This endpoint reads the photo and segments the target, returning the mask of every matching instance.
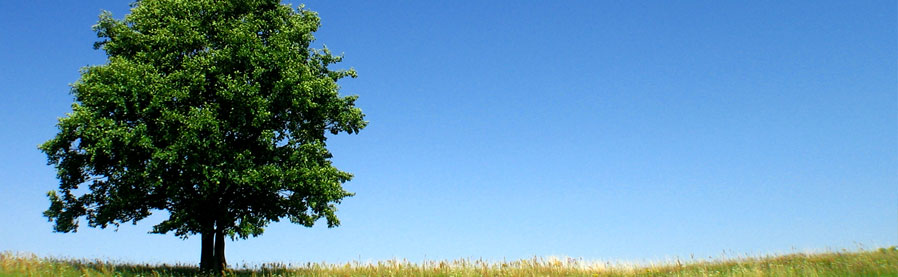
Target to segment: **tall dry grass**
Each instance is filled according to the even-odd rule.
[[[493,262],[484,260],[462,259],[450,261],[430,261],[415,263],[404,260],[390,260],[367,263],[353,262],[343,264],[309,263],[299,266],[290,266],[280,263],[272,263],[253,268],[232,269],[224,273],[228,276],[898,276],[898,248],[892,247],[873,250],[843,251],[809,254],[794,254],[758,257],[748,257],[707,261],[700,260],[684,262],[679,260],[643,265],[636,264],[614,263],[567,258],[537,258],[514,261]],[[91,260],[57,259],[10,253],[0,253],[0,276],[201,276],[195,266],[175,265],[140,265]]]

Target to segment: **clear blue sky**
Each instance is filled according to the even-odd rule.
[[[227,252],[230,263],[281,262],[459,258],[512,259],[551,255],[633,261],[723,254],[755,254],[898,245],[898,12],[895,1],[545,1],[315,1],[306,4],[323,18],[317,42],[347,56],[341,66],[357,68],[360,78],[341,81],[343,94],[356,94],[370,124],[360,135],[334,137],[330,142],[335,164],[357,177],[344,186],[357,194],[340,205],[341,228],[305,227],[283,223],[271,225],[262,237],[229,243]],[[156,215],[135,226],[122,226],[119,231],[85,228],[74,234],[55,234],[41,214],[49,205],[44,193],[58,187],[54,172],[36,146],[56,134],[55,120],[71,110],[68,84],[78,80],[81,66],[105,63],[105,54],[90,47],[97,38],[90,28],[104,8],[120,19],[129,10],[127,1],[40,1],[0,1],[0,244],[0,249],[58,256],[144,262],[198,262],[200,241],[145,233],[162,219]]]

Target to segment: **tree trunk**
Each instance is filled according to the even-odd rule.
[[[202,246],[201,247],[201,254],[200,267],[201,271],[206,272],[211,272],[215,269],[213,265],[214,257],[214,242],[215,234],[213,230],[208,230],[201,233]]]
[[[220,273],[227,268],[227,265],[225,255],[225,236],[223,228],[220,227],[216,229],[215,236],[215,242],[213,264],[214,262],[215,271]]]

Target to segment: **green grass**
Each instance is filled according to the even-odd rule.
[[[353,262],[344,264],[310,263],[292,268],[282,264],[267,264],[255,269],[233,269],[225,273],[229,276],[898,276],[898,247],[873,250],[846,251],[809,254],[796,254],[703,261],[682,262],[678,260],[659,264],[637,265],[616,264],[604,262],[589,262],[577,259],[538,258],[508,262],[491,262],[480,260],[463,259],[452,261],[432,261],[417,263],[399,260],[393,260],[370,263]],[[200,275],[196,267],[180,265],[138,265],[100,261],[42,258],[32,255],[24,255],[9,253],[0,253],[0,276],[195,276]]]

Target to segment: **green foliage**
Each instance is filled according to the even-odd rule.
[[[181,238],[219,228],[232,237],[245,238],[262,234],[267,223],[284,219],[309,227],[322,217],[330,228],[339,225],[335,205],[351,194],[341,186],[353,176],[332,166],[326,144],[327,134],[356,133],[367,125],[362,112],[355,104],[356,96],[338,96],[338,79],[357,76],[353,70],[329,70],[342,57],[309,47],[320,24],[317,14],[302,8],[294,9],[275,0],[144,0],[133,3],[131,13],[118,21],[105,11],[94,28],[100,40],[93,46],[106,52],[109,63],[84,68],[72,89],[75,100],[71,113],[58,121],[59,133],[40,147],[57,170],[60,190],[49,192],[50,208],[44,213],[59,232],[77,231],[79,218],[85,217],[90,228],[140,221],[159,209],[168,211],[170,217],[153,228],[156,233],[173,232]]]
[[[343,264],[310,263],[299,266],[289,266],[282,264],[267,264],[255,269],[239,269],[226,271],[225,276],[898,276],[898,251],[894,247],[875,251],[833,252],[814,254],[797,254],[763,257],[752,257],[714,261],[671,262],[651,265],[631,265],[602,262],[589,262],[577,259],[533,259],[505,262],[488,262],[481,260],[427,261],[422,263],[394,260],[371,263],[354,262]],[[180,265],[135,265],[97,261],[57,260],[0,253],[0,275],[65,276],[202,276],[196,267]]]

